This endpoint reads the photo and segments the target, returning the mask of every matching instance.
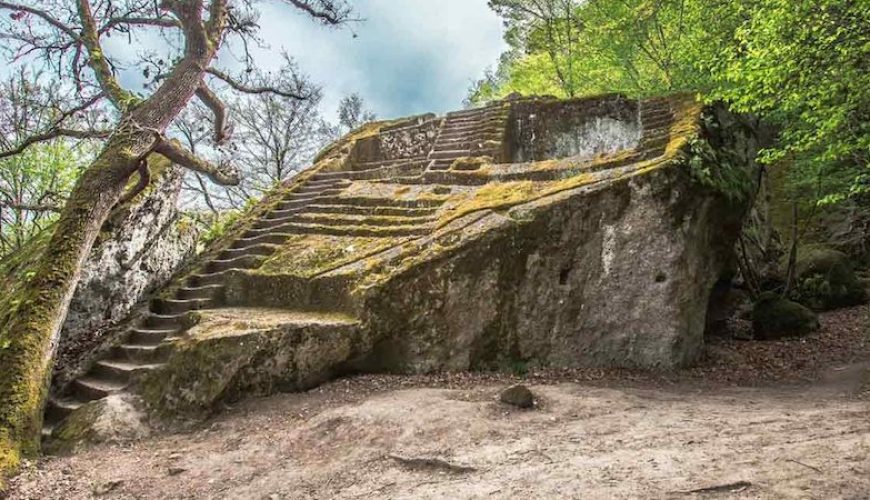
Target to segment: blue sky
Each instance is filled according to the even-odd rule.
[[[261,4],[261,36],[270,47],[257,55],[257,62],[268,67],[280,65],[280,53],[283,48],[298,61],[301,70],[325,87],[324,109],[328,114],[333,112],[339,99],[347,93],[359,92],[381,119],[432,111],[443,112],[459,108],[471,82],[481,77],[486,68],[495,64],[504,48],[502,22],[486,5],[486,0],[351,0],[357,12],[366,21],[343,30],[326,29],[293,9],[274,1]]]
[[[283,50],[296,59],[301,70],[324,88],[323,111],[328,119],[334,120],[338,101],[349,93],[358,92],[379,118],[392,118],[428,112],[442,113],[460,108],[471,83],[483,76],[485,69],[496,64],[505,47],[501,20],[486,6],[486,0],[349,0],[356,12],[364,21],[342,29],[327,28],[280,0],[265,0],[256,4],[260,12],[260,35],[265,47],[255,49],[256,64],[266,70],[277,70],[283,62]],[[141,90],[142,78],[138,69],[125,65],[147,50],[165,53],[166,43],[155,30],[137,31],[131,44],[125,36],[103,40],[107,53],[117,56],[122,65],[121,83],[134,90]],[[221,59],[222,66],[239,69],[224,47]],[[0,75],[6,75],[12,68],[0,67]]]

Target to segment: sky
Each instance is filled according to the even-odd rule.
[[[342,97],[354,92],[359,93],[380,119],[387,119],[430,112],[441,113],[461,108],[471,83],[483,77],[486,69],[495,65],[500,55],[506,48],[501,20],[486,5],[486,0],[348,0],[362,20],[340,29],[325,27],[281,0],[264,0],[258,3],[260,32],[264,47],[255,49],[255,64],[265,70],[277,70],[282,64],[284,50],[296,60],[300,70],[325,90],[322,109],[327,119],[335,120],[338,103]],[[125,36],[103,39],[104,49],[121,63],[121,84],[132,90],[142,90],[142,77],[139,69],[125,63],[135,61],[144,52],[166,53],[166,41],[154,30],[138,30],[131,41]],[[242,69],[223,47],[220,64],[225,69]],[[0,67],[0,76],[5,76],[12,68]]]
[[[261,4],[261,36],[269,47],[257,53],[257,64],[276,68],[281,62],[281,51],[285,50],[299,62],[300,70],[324,87],[324,112],[333,114],[341,97],[357,91],[380,118],[391,118],[429,112],[441,113],[460,108],[471,83],[482,77],[485,69],[494,65],[505,48],[501,21],[486,5],[486,0],[352,0],[356,13],[365,20],[341,30],[323,27],[293,8],[276,1]]]

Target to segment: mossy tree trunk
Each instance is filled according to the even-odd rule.
[[[0,491],[3,491],[3,476],[17,467],[21,456],[33,455],[39,451],[43,409],[47,395],[59,334],[84,263],[102,226],[123,194],[130,178],[147,155],[156,150],[177,161],[189,160],[161,138],[163,132],[201,86],[204,72],[215,55],[219,41],[202,36],[188,42],[187,57],[177,64],[165,82],[152,96],[128,109],[99,156],[83,173],[64,208],[49,245],[36,268],[36,274],[16,291],[19,304],[0,319]]]

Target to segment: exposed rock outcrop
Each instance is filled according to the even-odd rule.
[[[62,417],[86,401],[127,389],[140,390],[150,408],[161,415],[206,413],[222,400],[277,390],[301,390],[343,370],[420,372],[523,366],[672,368],[693,362],[701,354],[708,297],[729,258],[757,182],[753,123],[714,107],[703,107],[686,94],[638,101],[611,95],[566,101],[548,98],[514,99],[437,118],[430,115],[371,124],[356,130],[321,154],[313,168],[269,194],[201,257],[198,265],[163,289],[144,317],[133,320],[123,341],[51,406],[52,416]]]
[[[163,158],[153,157],[150,166],[154,180],[152,186],[133,200],[115,210],[103,228],[100,236],[83,268],[82,276],[71,303],[61,336],[55,371],[56,377],[54,385],[58,387],[65,385],[71,378],[89,367],[100,347],[107,339],[111,341],[111,327],[127,317],[139,301],[166,283],[184,262],[194,255],[197,236],[194,228],[180,224],[177,202],[181,186],[183,172],[180,168],[171,166]]]

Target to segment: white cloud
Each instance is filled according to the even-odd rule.
[[[302,69],[325,87],[327,110],[331,111],[343,94],[358,91],[382,118],[393,117],[433,111],[442,112],[459,108],[471,82],[481,76],[485,68],[493,64],[504,49],[501,22],[482,0],[360,0],[352,3],[365,22],[341,30],[325,29],[293,9],[279,3],[262,4],[261,35],[271,48],[258,54],[258,62],[274,66],[280,63],[280,51],[285,48],[299,62]]]

